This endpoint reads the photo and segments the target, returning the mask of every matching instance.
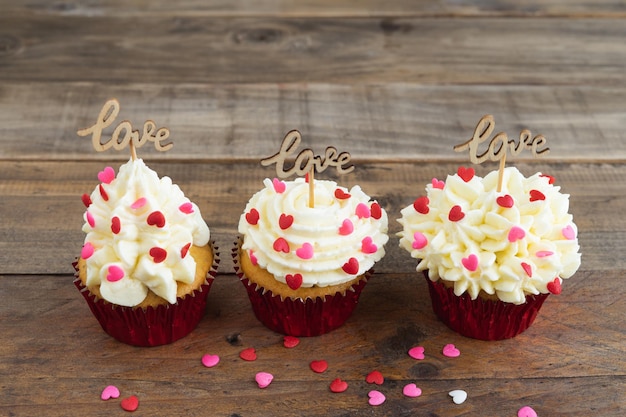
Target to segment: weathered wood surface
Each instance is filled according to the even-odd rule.
[[[135,415],[239,416],[282,415],[339,416],[516,416],[518,408],[530,404],[540,416],[626,416],[625,272],[626,234],[626,139],[626,6],[622,0],[442,1],[350,0],[135,1],[24,2],[0,0],[0,414],[4,416],[124,415],[118,400],[103,401],[98,397],[107,384],[119,386],[123,397],[138,395],[141,404]],[[552,152],[546,159],[534,161],[527,154],[513,161],[526,175],[538,171],[552,174],[570,197],[570,209],[579,228],[583,260],[580,271],[564,284],[563,295],[549,297],[533,327],[515,339],[488,343],[464,338],[448,330],[432,313],[425,280],[414,272],[415,262],[397,246],[398,215],[433,177],[443,178],[468,160],[451,147],[469,138],[478,119],[485,113],[495,114],[496,128],[515,138],[523,127],[547,136]],[[160,175],[169,175],[200,208],[223,255],[219,274],[209,296],[208,312],[194,333],[172,345],[146,349],[122,345],[103,333],[73,285],[71,263],[83,244],[81,195],[95,188],[97,172],[107,165],[118,167],[129,155],[115,152],[97,153],[75,131],[92,124],[105,99],[120,99],[121,116],[138,127],[148,118],[171,129],[175,147],[165,154],[143,147],[138,152]],[[229,253],[243,205],[274,170],[261,167],[258,160],[275,152],[286,131],[299,128],[307,145],[318,151],[331,144],[352,154],[357,171],[337,180],[344,185],[359,184],[388,210],[392,237],[353,317],[340,329],[318,338],[304,338],[294,350],[282,347],[282,337],[264,328],[253,316],[244,290],[233,273]],[[276,380],[262,391],[253,380],[257,371],[272,371]],[[388,400],[378,408],[368,405],[367,392],[373,388],[383,392]],[[339,376],[351,385],[344,394],[331,394],[328,384]],[[424,391],[420,398],[404,398],[401,387],[413,381]],[[364,378],[374,368],[385,374],[385,384],[374,388]],[[205,369],[199,360],[207,352],[222,356],[217,368]],[[447,392],[463,388],[470,395],[463,405],[454,405]],[[244,363],[237,354],[247,346],[257,348],[258,361]],[[426,347],[426,360],[411,360],[406,350],[418,344]],[[322,358],[330,363],[324,375],[311,372],[308,362]],[[446,343],[455,343],[463,354],[448,360],[440,352]],[[488,164],[477,168],[479,175],[496,167]]]

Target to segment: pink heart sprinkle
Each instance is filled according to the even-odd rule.
[[[413,248],[419,250],[425,247],[428,243],[428,241],[425,235],[420,232],[415,232],[413,237],[414,239],[412,245]]]
[[[552,251],[538,251],[537,253],[536,251],[536,256],[540,258],[546,257],[550,256],[554,254]]]
[[[521,228],[517,226],[513,226],[510,230],[508,234],[508,239],[510,243],[523,239],[525,236],[525,231]]]
[[[368,393],[369,401],[368,401],[370,405],[375,406],[376,406],[380,405],[384,403],[386,399],[385,395],[379,391],[375,390],[373,390]]]
[[[574,229],[570,224],[562,229],[562,236],[569,240],[573,240],[576,238],[576,234]]]
[[[464,267],[468,270],[472,272],[476,271],[478,267],[478,258],[475,254],[471,254],[467,257],[461,260]]]
[[[282,181],[277,178],[274,178],[272,182],[273,184],[274,190],[278,193],[283,193],[286,189],[286,184]]]
[[[98,174],[98,178],[102,183],[109,184],[115,179],[115,172],[112,167],[108,166],[104,168],[104,170],[99,172]]]
[[[362,240],[361,251],[366,254],[371,254],[376,253],[378,249],[377,245],[372,242],[372,239],[369,235]]]
[[[442,189],[444,188],[445,184],[445,182],[437,179],[438,178],[433,178],[432,180],[432,184],[433,188]]]
[[[456,348],[454,344],[446,344],[443,348],[442,352],[444,356],[452,358],[460,356],[460,350]]]
[[[87,211],[86,214],[86,219],[90,227],[94,228],[95,226],[95,220],[93,216],[90,212]]]
[[[270,373],[264,372],[260,372],[256,374],[255,379],[258,385],[261,389],[265,388],[270,385],[273,380],[274,376]]]
[[[93,246],[90,242],[86,242],[81,251],[81,258],[86,260],[92,256],[95,250]]]
[[[339,234],[344,236],[349,235],[353,232],[354,228],[353,224],[350,219],[344,219],[340,228],[339,229]]]
[[[105,387],[102,392],[101,395],[101,399],[105,401],[111,399],[111,398],[115,399],[119,397],[120,396],[120,392],[118,388],[117,387],[113,385],[108,385],[110,386]]]
[[[310,259],[314,256],[314,252],[313,247],[310,243],[306,242],[301,245],[303,246],[296,250],[296,254],[299,258],[304,259]]]
[[[179,210],[183,213],[188,214],[190,214],[194,212],[193,205],[191,202],[186,202],[179,206]]]
[[[517,416],[520,417],[538,417],[538,416],[534,409],[529,406],[524,406],[518,410]]]
[[[421,346],[417,346],[412,348],[408,351],[409,356],[414,359],[419,360],[423,360],[425,357],[424,352],[425,348]]]
[[[116,265],[110,265],[108,269],[108,273],[106,277],[107,281],[112,282],[116,282],[120,280],[124,277],[124,272],[122,268]]]
[[[138,209],[142,207],[147,203],[147,199],[143,197],[142,197],[138,199],[132,204],[130,205],[131,209]]]
[[[522,261],[521,265],[528,277],[532,278],[532,267],[530,264],[523,262]]]
[[[257,266],[258,264],[258,260],[256,256],[252,250],[250,250],[249,255],[250,260],[252,264],[252,265]]]
[[[215,366],[219,363],[220,359],[219,355],[206,354],[201,358],[202,363],[205,367],[210,368]]]
[[[403,388],[403,395],[413,398],[418,397],[422,394],[422,390],[413,383],[412,383],[405,385]]]
[[[355,209],[355,213],[360,219],[365,218],[369,218],[371,214],[371,213],[370,209],[368,205],[364,203],[359,203]]]

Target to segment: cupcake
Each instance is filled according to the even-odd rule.
[[[537,173],[527,178],[514,167],[504,168],[500,191],[498,191],[498,171],[493,171],[483,178],[476,176],[473,169],[460,167],[456,175],[449,175],[445,181],[434,179],[426,187],[426,195],[417,198],[414,203],[403,209],[399,221],[404,229],[399,233],[400,245],[419,261],[416,271],[423,271],[429,286],[433,309],[437,316],[453,330],[465,336],[485,340],[496,340],[514,337],[530,326],[548,295],[560,293],[563,280],[572,276],[580,266],[581,258],[577,236],[577,228],[569,211],[569,195],[560,193],[560,187],[554,185],[554,177]]]
[[[161,178],[140,159],[132,159],[120,167],[117,177],[111,167],[106,168],[97,176],[101,182],[90,195],[82,195],[85,207],[83,230],[86,234],[84,245],[75,266],[76,272],[75,286],[80,290],[97,320],[105,331],[119,341],[136,346],[152,346],[168,344],[185,336],[194,329],[204,314],[208,293],[216,271],[217,255],[210,239],[210,232],[198,209],[168,177]]]
[[[252,196],[240,218],[238,230],[241,235],[240,241],[234,251],[237,271],[247,291],[256,317],[267,327],[282,334],[297,336],[314,336],[326,333],[342,325],[351,315],[373,267],[385,254],[384,246],[388,239],[387,233],[388,221],[386,212],[357,186],[347,189],[327,180],[314,180],[315,207],[309,207],[309,184],[304,178],[298,178],[293,181],[264,179],[264,188]]]

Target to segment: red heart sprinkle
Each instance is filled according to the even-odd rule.
[[[350,194],[346,192],[339,188],[337,188],[334,193],[335,197],[338,199],[342,200],[350,198],[351,196]]]
[[[193,204],[189,202],[185,202],[187,203],[184,203],[179,206],[179,210],[183,213],[188,214],[194,213]]]
[[[371,372],[366,376],[366,382],[370,384],[373,384],[382,385],[384,381],[384,378],[381,372],[377,370],[375,370]]]
[[[308,171],[305,175],[305,183],[309,183],[309,174]]]
[[[554,184],[556,178],[550,175],[545,174],[541,174],[540,177],[544,177],[549,179],[548,180],[549,184]]]
[[[469,167],[470,168],[463,167],[459,167],[457,172],[458,176],[462,178],[466,183],[470,181],[474,176],[475,175],[475,171],[473,168]]]
[[[290,251],[289,243],[284,239],[284,238],[281,237],[277,238],[273,244],[273,248],[276,252],[280,252],[289,253]]]
[[[100,194],[104,201],[108,201],[109,200],[109,196],[108,195],[104,189],[103,185],[101,183],[99,186],[99,190]]]
[[[288,228],[293,224],[294,218],[292,215],[287,215],[283,213],[282,213],[279,218],[279,225],[282,230],[284,230]]]
[[[506,194],[497,198],[496,201],[498,205],[504,208],[509,208],[513,207],[514,203],[513,199],[510,195]]]
[[[81,198],[84,205],[88,208],[92,203],[92,201],[89,195],[87,194],[83,194]]]
[[[359,263],[357,259],[353,257],[351,257],[348,261],[348,262],[343,265],[342,268],[344,272],[350,275],[355,275],[358,273],[359,267]]]
[[[150,255],[153,259],[154,263],[159,263],[163,262],[166,258],[167,256],[167,252],[165,249],[158,247],[152,247],[149,252]]]
[[[311,362],[310,363],[310,369],[317,373],[321,373],[325,372],[328,368],[328,363],[324,360],[315,360]]]
[[[422,197],[418,197],[414,202],[413,205],[416,211],[422,214],[427,214],[429,211],[429,206],[428,208],[429,201],[428,197],[424,196],[420,196]]]
[[[371,206],[371,217],[377,220],[379,220],[382,216],[382,210],[380,206],[377,202],[373,202]]]
[[[250,347],[243,350],[239,353],[240,358],[246,361],[255,361],[257,358],[256,352],[254,348]]]
[[[539,200],[545,200],[545,195],[541,192],[537,190],[531,190],[530,193],[530,200],[531,202]]]
[[[153,211],[147,218],[147,224],[151,226],[155,226],[159,228],[163,228],[165,225],[165,218],[162,212],[158,211]]]
[[[285,277],[285,279],[287,284],[292,290],[296,290],[301,287],[302,283],[302,275],[298,273],[297,273],[293,275],[288,273]]]
[[[117,234],[119,233],[121,229],[121,225],[119,217],[116,216],[111,219],[111,229],[112,233]]]
[[[448,217],[450,221],[455,222],[459,221],[465,217],[465,213],[463,212],[461,207],[458,205],[454,205],[451,209]]]
[[[190,243],[188,243],[184,246],[181,249],[181,258],[185,258],[188,253],[189,250],[191,245],[191,241]]]
[[[562,290],[560,280],[557,276],[553,281],[547,284],[547,288],[549,292],[556,295],[560,294]]]
[[[139,402],[138,398],[133,395],[129,397],[122,400],[120,404],[121,408],[125,410],[126,411],[133,412],[138,409]]]
[[[246,213],[245,217],[247,221],[250,225],[257,225],[258,222],[260,217],[258,212],[255,208],[251,208],[250,212]]]
[[[288,336],[288,335],[283,337],[283,346],[286,348],[293,348],[297,346],[300,342],[299,338],[298,338],[294,336]]]
[[[330,391],[334,393],[341,393],[347,390],[348,386],[347,382],[340,379],[341,378],[335,378],[330,384]]]

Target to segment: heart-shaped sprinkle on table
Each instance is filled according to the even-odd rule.
[[[342,200],[350,198],[352,196],[347,192],[346,192],[341,189],[337,188],[334,192],[334,195],[337,199]]]
[[[428,197],[425,196],[421,196],[416,199],[413,204],[414,209],[419,213],[424,214],[428,214],[429,212],[429,201]]]
[[[86,260],[92,256],[95,250],[94,246],[89,242],[88,242],[86,243],[85,243],[81,251],[81,258]]]
[[[509,230],[508,237],[508,241],[511,243],[515,242],[515,241],[523,239],[525,236],[525,230],[518,226],[514,226]]]
[[[371,215],[371,217],[377,220],[379,220],[382,216],[382,210],[380,206],[377,202],[373,202],[370,209]]]
[[[277,238],[273,244],[273,249],[277,252],[289,253],[290,252],[290,248],[289,244],[284,238],[280,237],[278,238]]]
[[[313,258],[314,255],[314,251],[313,247],[310,243],[306,242],[305,241],[301,247],[296,250],[296,255],[301,259],[309,259]]]
[[[167,256],[167,252],[165,249],[158,247],[152,247],[149,251],[150,256],[153,258],[154,263],[159,263],[164,262]]]
[[[447,344],[443,347],[442,352],[444,356],[452,358],[460,356],[461,352],[458,348],[456,348],[454,344]]]
[[[121,228],[121,222],[119,217],[115,216],[111,219],[111,230],[113,234],[117,234],[120,232]]]
[[[190,214],[194,212],[193,205],[191,202],[187,202],[182,204],[179,206],[179,211],[180,211],[185,214]]]
[[[384,378],[381,372],[377,370],[375,370],[371,372],[366,376],[366,382],[370,384],[382,385],[384,381]]]
[[[546,198],[544,194],[538,190],[531,190],[530,193],[530,202],[542,200],[546,200],[544,199]]]
[[[349,235],[353,232],[354,228],[352,221],[349,219],[344,219],[339,229],[339,234],[343,236],[345,236]]]
[[[257,359],[257,355],[255,349],[252,347],[242,350],[239,354],[240,358],[246,361],[254,361]]]
[[[336,378],[331,382],[329,387],[331,392],[336,393],[341,393],[346,391],[348,387],[348,383],[346,381],[339,379],[341,378]]]
[[[422,390],[418,387],[417,387],[415,383],[409,383],[403,387],[403,394],[407,397],[413,398],[418,397],[422,394]]]
[[[473,272],[477,270],[479,261],[477,255],[473,254],[468,255],[470,256],[461,259],[462,264],[468,271]]]
[[[371,211],[368,205],[364,203],[360,203],[356,206],[355,213],[360,219],[366,218],[369,218],[371,215]]]
[[[529,406],[524,406],[518,410],[517,416],[520,417],[538,417],[538,416],[534,409]]]
[[[283,346],[286,348],[293,348],[297,346],[300,342],[300,339],[294,336],[290,336],[288,335],[283,337]]]
[[[163,228],[165,225],[165,218],[164,214],[160,211],[155,211],[151,213],[150,213],[147,218],[147,224],[151,226],[155,226],[159,228]]]
[[[260,217],[258,210],[254,208],[252,208],[249,212],[245,214],[246,221],[251,225],[257,225],[258,222]]]
[[[505,208],[509,208],[513,207],[514,203],[514,202],[513,198],[509,195],[507,194],[496,198],[496,203],[501,207]]]
[[[424,352],[425,350],[423,346],[417,346],[410,349],[409,349],[408,353],[411,358],[418,360],[423,360],[425,357]]]
[[[454,390],[449,392],[449,394],[452,398],[453,402],[456,404],[461,404],[465,402],[468,396],[466,391],[462,390],[458,389],[460,390]]]
[[[202,356],[201,361],[204,366],[210,368],[215,366],[219,363],[220,359],[219,355],[206,354]]]
[[[343,271],[348,274],[351,275],[355,275],[358,273],[359,269],[359,263],[357,259],[353,257],[351,257],[342,267]]]
[[[255,375],[255,380],[257,383],[259,388],[263,389],[270,385],[274,378],[274,376],[270,373],[264,372],[260,372]]]
[[[323,360],[313,360],[315,361],[311,361],[309,367],[310,365],[311,370],[317,373],[321,373],[325,372],[328,368],[328,364],[327,361]]]
[[[101,395],[101,399],[105,401],[111,399],[111,398],[115,399],[119,397],[120,396],[120,392],[118,388],[117,387],[113,385],[108,385],[110,386],[105,387],[102,392]]]
[[[376,253],[378,249],[377,245],[373,243],[372,239],[369,235],[362,240],[361,249],[361,251],[366,254],[371,254]]]
[[[475,173],[475,172],[474,168],[470,167],[462,167],[462,166],[458,168],[457,172],[458,176],[462,178],[465,183],[469,182],[474,177]]]
[[[297,273],[295,274],[287,274],[285,277],[286,284],[293,290],[296,290],[300,288],[302,284],[303,280],[303,278],[301,274]]]
[[[431,183],[433,188],[439,189],[443,189],[445,185],[445,182],[436,178],[432,178],[432,179]]]
[[[555,279],[547,284],[547,288],[550,293],[557,295],[561,293],[562,291],[561,283],[560,278],[556,277]]]
[[[454,205],[450,210],[448,215],[448,219],[453,222],[456,222],[461,220],[465,217],[465,213],[463,212],[461,207],[458,205]]]
[[[418,250],[424,248],[428,243],[426,236],[422,233],[418,231],[414,233],[413,238],[412,246],[413,248]]]
[[[137,397],[133,395],[129,397],[122,400],[120,404],[121,408],[125,410],[126,411],[132,412],[136,411],[139,405],[139,401]]]
[[[97,176],[99,181],[106,184],[110,184],[115,178],[115,172],[113,168],[109,166],[108,166],[104,168],[104,170],[99,172]]]
[[[122,268],[116,265],[110,265],[108,269],[108,273],[106,277],[107,281],[112,282],[116,282],[120,280],[124,277],[124,272]]]
[[[375,390],[373,390],[368,393],[368,397],[369,397],[368,403],[373,406],[377,406],[382,404],[385,402],[386,398],[384,394],[379,391]]]
[[[284,213],[282,213],[279,218],[279,227],[283,230],[288,229],[293,223],[294,219],[293,215],[288,215]]]
[[[272,182],[274,189],[277,193],[283,193],[286,189],[286,184],[282,181],[277,178],[274,178]]]

